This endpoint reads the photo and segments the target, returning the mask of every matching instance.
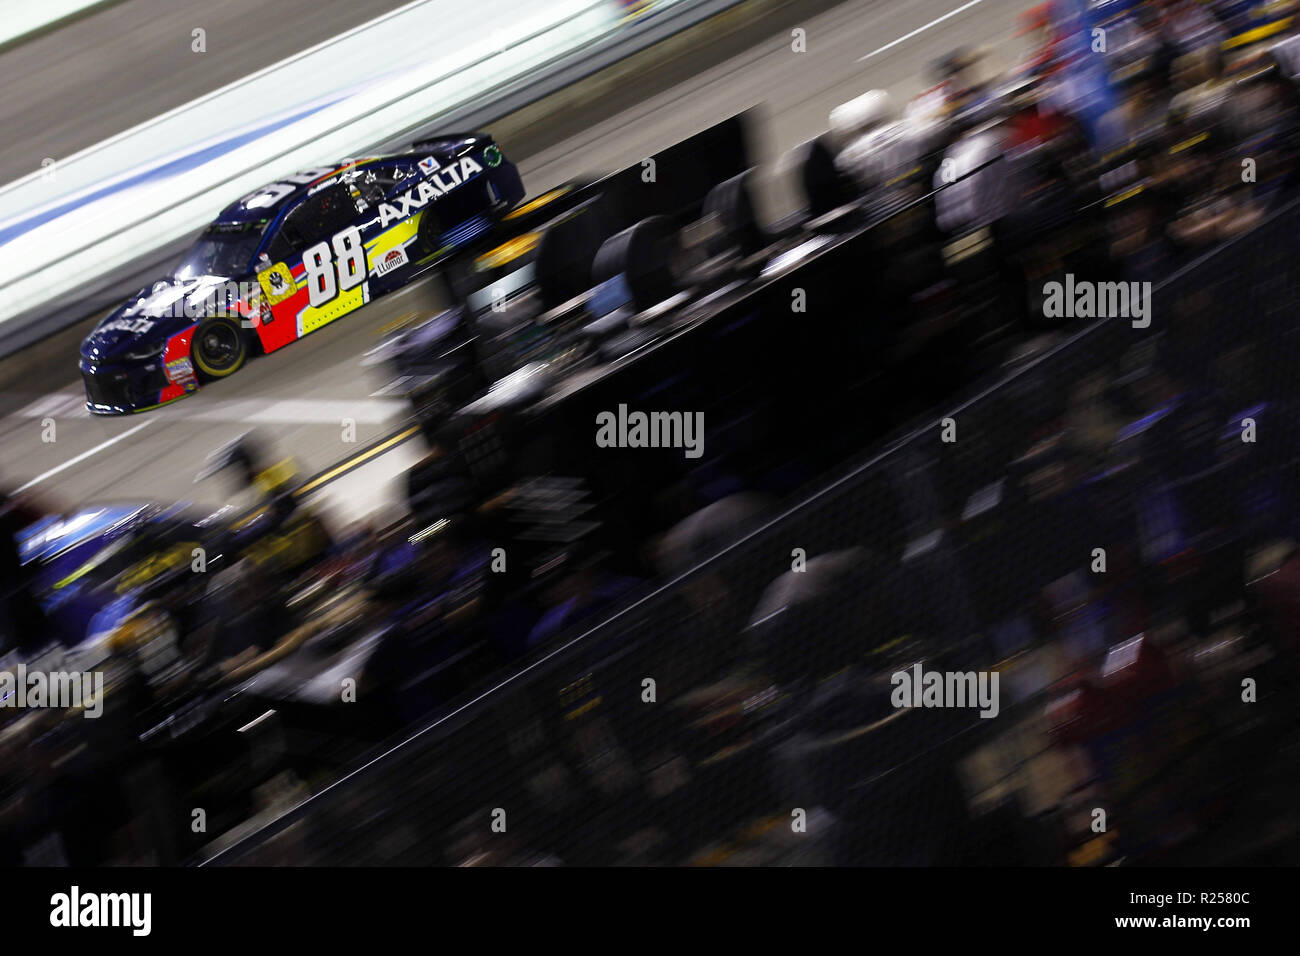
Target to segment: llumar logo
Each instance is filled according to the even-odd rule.
[[[375,266],[375,271],[376,275],[384,275],[400,267],[408,262],[408,257],[403,248],[395,248],[386,253]]]

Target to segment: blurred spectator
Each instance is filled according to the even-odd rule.
[[[543,646],[567,628],[606,609],[641,582],[635,578],[609,572],[602,567],[602,555],[595,555],[580,560],[572,567],[562,567],[556,574],[558,581],[544,593],[542,616],[528,635],[525,644],[527,649]]]

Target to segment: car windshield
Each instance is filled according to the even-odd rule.
[[[252,260],[260,239],[260,231],[251,226],[239,231],[228,231],[211,226],[184,255],[174,271],[173,276],[183,279],[206,275],[221,276],[235,276],[251,271]]]

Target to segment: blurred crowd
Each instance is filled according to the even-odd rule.
[[[984,76],[987,58],[964,49],[933,65],[935,85],[900,110],[877,90],[830,114],[829,133],[800,148],[797,162],[813,217],[852,206],[891,258],[883,297],[926,319],[954,308],[1041,333],[1043,280],[1068,271],[1083,277],[1163,280],[1219,243],[1243,236],[1244,252],[1170,285],[1150,336],[1118,324],[1057,352],[1058,333],[1002,340],[999,361],[1012,378],[959,419],[960,441],[927,452],[911,445],[853,493],[819,499],[720,560],[698,565],[775,518],[795,483],[782,456],[753,456],[746,467],[709,457],[665,487],[627,538],[617,519],[593,531],[571,488],[539,477],[512,495],[448,510],[448,495],[430,496],[438,451],[412,472],[411,513],[393,523],[330,530],[293,491],[297,476],[250,436],[217,462],[256,503],[247,518],[152,526],[130,539],[137,559],[102,585],[134,599],[75,656],[47,615],[38,567],[21,563],[23,530],[40,519],[26,500],[0,507],[1,661],[100,668],[106,673],[105,717],[0,709],[0,861],[7,863],[183,862],[334,778],[373,747],[438,715],[598,623],[652,583],[678,582],[646,612],[598,628],[464,728],[463,767],[410,768],[401,785],[362,786],[323,812],[322,828],[363,816],[378,836],[346,858],[311,822],[281,835],[281,860],[450,863],[1103,863],[1125,860],[1273,859],[1240,821],[1272,820],[1290,835],[1297,714],[1285,691],[1298,668],[1294,215],[1263,222],[1295,195],[1300,126],[1293,34],[1260,28],[1236,2],[1052,3],[1030,12],[1031,55],[1004,75]],[[1003,716],[899,710],[889,704],[889,675],[919,662],[931,670],[997,670],[1003,677]],[[546,561],[523,564],[501,545],[505,511],[531,501],[551,516]],[[497,842],[487,824],[494,786],[527,822]],[[185,574],[195,534],[214,559],[210,575]],[[151,555],[185,555],[178,568],[153,556],[146,586],[122,589]],[[803,810],[809,840],[791,842],[791,807]],[[646,707],[643,678],[654,675],[661,707]]]

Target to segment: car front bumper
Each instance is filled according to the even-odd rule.
[[[193,390],[171,382],[161,362],[137,366],[92,361],[83,357],[80,366],[87,399],[86,406],[91,413],[109,415],[127,414],[148,410],[181,398]]]

